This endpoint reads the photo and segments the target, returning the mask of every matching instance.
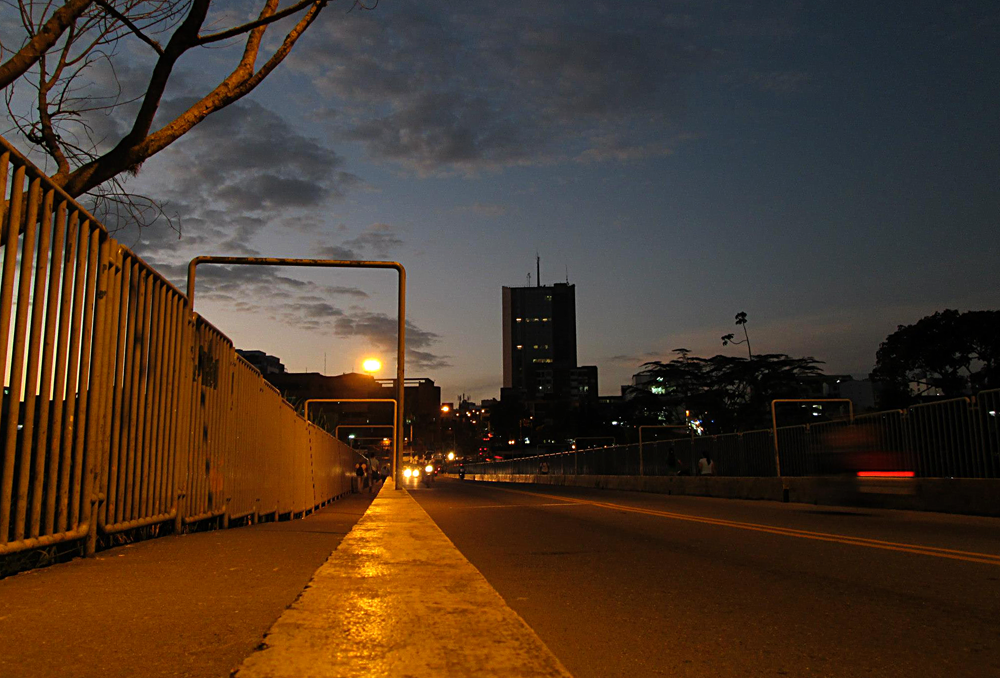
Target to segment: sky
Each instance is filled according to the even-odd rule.
[[[382,0],[373,11],[349,11],[349,3],[331,2],[284,63],[249,96],[215,115],[144,165],[129,187],[162,202],[175,224],[119,230],[118,238],[180,283],[187,260],[200,254],[392,259],[407,266],[408,375],[435,379],[444,399],[497,397],[502,380],[501,286],[526,284],[540,255],[542,284],[568,281],[576,285],[579,364],[598,365],[600,393],[616,395],[645,361],[668,359],[679,346],[703,356],[744,353],[744,346],[721,346],[739,311],[746,311],[753,351],[816,357],[828,373],[865,375],[872,369],[878,344],[897,327],[940,309],[1000,309],[1000,5],[994,2],[783,2],[666,0],[617,2],[447,1],[422,3]],[[280,356],[288,369],[339,373],[359,369],[362,358],[377,354],[391,377],[395,340],[395,276],[388,272],[206,268],[199,271],[198,310],[241,346]],[[157,118],[165,122],[211,88],[238,59],[242,45],[235,42],[188,55],[180,63]],[[115,69],[124,91],[142,90],[151,56],[136,42]],[[218,27],[244,20],[247,3],[232,2],[212,15]],[[125,111],[92,123],[110,140],[124,129]]]

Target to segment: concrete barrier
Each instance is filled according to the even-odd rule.
[[[896,509],[992,516],[1000,516],[1000,479],[860,479],[829,477],[753,478],[719,477],[504,474],[495,475],[467,474],[466,480],[485,482],[503,482],[607,489],[737,499],[766,500],[825,505]]]

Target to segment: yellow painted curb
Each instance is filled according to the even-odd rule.
[[[235,674],[240,678],[330,678],[336,676],[470,676],[565,677],[570,675],[537,635],[505,602],[474,566],[459,551],[408,493],[387,487],[382,490],[361,519],[314,577],[303,593],[279,619],[264,638],[264,648],[247,658]]]

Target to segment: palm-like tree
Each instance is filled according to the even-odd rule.
[[[730,343],[736,345],[743,344],[747,344],[748,355],[751,360],[753,359],[748,333],[746,328],[747,318],[747,313],[740,311],[735,317],[735,324],[743,327],[745,335],[745,340],[735,340],[733,332],[721,337],[723,345],[724,347]]]

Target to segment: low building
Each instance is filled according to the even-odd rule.
[[[262,375],[281,374],[285,372],[285,367],[279,358],[268,354],[263,351],[257,350],[250,350],[236,349],[237,354],[258,370]]]

